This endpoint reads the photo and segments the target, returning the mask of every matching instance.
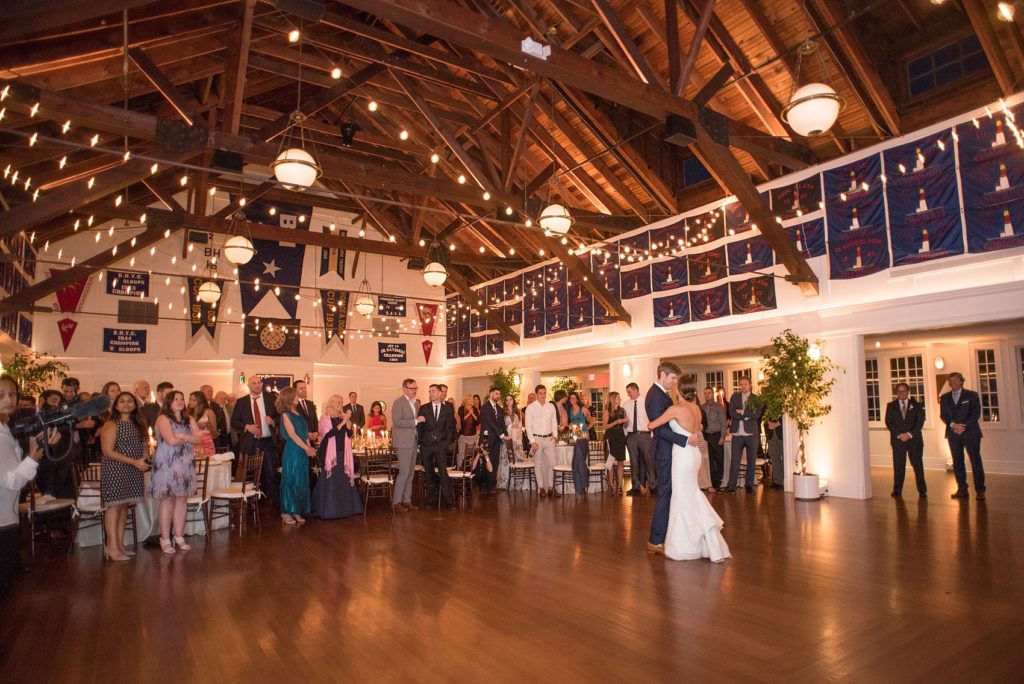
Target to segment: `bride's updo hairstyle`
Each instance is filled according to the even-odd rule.
[[[680,382],[679,381],[677,389],[678,394],[683,397],[686,401],[691,403],[695,402],[697,394],[697,388],[689,383],[685,385]]]

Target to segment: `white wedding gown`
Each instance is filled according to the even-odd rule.
[[[732,555],[721,533],[723,522],[698,486],[697,475],[701,465],[701,455],[697,446],[689,445],[683,448],[673,444],[672,461],[672,490],[669,520],[664,548],[666,557],[676,560],[688,560],[708,558],[713,562],[721,562]],[[674,419],[669,422],[670,429],[679,434],[690,436]]]

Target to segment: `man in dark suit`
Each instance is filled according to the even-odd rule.
[[[420,407],[418,416],[423,419],[418,425],[418,439],[421,460],[427,477],[428,491],[428,506],[437,506],[439,499],[438,489],[440,486],[440,495],[448,508],[452,509],[456,508],[451,491],[447,471],[447,457],[453,431],[454,415],[450,405],[441,400],[441,391],[438,385],[431,384],[428,391],[430,401]]]
[[[910,396],[909,384],[900,382],[897,386],[897,398],[886,405],[885,424],[890,433],[890,438],[893,456],[894,484],[891,496],[895,498],[901,497],[905,474],[906,463],[908,456],[914,472],[920,498],[927,498],[927,492],[923,464],[923,444],[922,430],[925,420],[925,407]]]
[[[319,428],[318,421],[317,410],[314,402],[308,399],[308,384],[302,380],[298,380],[293,385],[297,393],[297,399],[296,410],[299,415],[305,419],[309,433],[313,434],[317,433]]]
[[[228,422],[227,415],[222,405],[216,402],[213,388],[210,384],[205,384],[200,387],[200,390],[206,399],[210,409],[214,412],[217,430],[217,436],[214,442],[216,449],[226,451],[230,449],[230,434],[228,428]]]
[[[981,402],[978,393],[963,388],[964,379],[960,372],[952,372],[947,379],[951,391],[942,395],[940,399],[940,418],[946,426],[946,435],[952,455],[954,473],[958,489],[950,498],[969,498],[964,455],[965,448],[970,459],[977,500],[985,500],[985,478],[980,449],[982,434],[979,424],[981,412]]]
[[[488,393],[488,400],[481,408],[481,424],[480,439],[485,447],[492,469],[486,476],[483,497],[488,498],[493,498],[499,464],[501,446],[504,441],[509,439],[505,422],[505,413],[500,402],[500,389],[491,386]]]
[[[651,525],[651,530],[647,548],[648,553],[664,555],[664,545],[669,519],[672,488],[671,474],[672,448],[675,443],[684,448],[687,442],[686,436],[673,432],[668,423],[655,429],[652,436],[652,446],[657,472],[657,497]],[[657,368],[657,380],[648,391],[645,398],[645,411],[649,420],[653,421],[662,415],[673,403],[668,393],[669,388],[677,384],[681,372],[678,366],[669,362],[663,362]]]
[[[366,420],[364,407],[357,402],[357,392],[350,392],[348,396],[350,402],[343,407],[343,411],[347,411],[351,412],[351,424],[354,430],[362,430],[366,424]]]
[[[277,468],[277,456],[273,436],[273,426],[277,424],[278,415],[272,395],[264,390],[262,379],[259,375],[251,375],[247,383],[249,393],[236,401],[231,418],[231,425],[239,434],[239,451],[243,454],[253,454],[258,449],[263,455],[261,482],[261,488],[275,507],[279,507]]]
[[[751,392],[751,381],[747,376],[739,379],[739,390],[732,395],[729,404],[729,413],[731,417],[730,430],[732,436],[730,462],[730,472],[727,493],[736,492],[740,464],[743,451],[746,450],[745,490],[749,493],[753,492],[756,473],[756,461],[760,440],[760,411],[747,405],[753,397],[756,405],[757,396]]]
[[[155,422],[162,408],[164,399],[167,393],[175,388],[172,382],[164,381],[158,384],[156,390],[156,402],[149,402],[142,405],[141,411],[149,427],[153,427],[155,432]]]

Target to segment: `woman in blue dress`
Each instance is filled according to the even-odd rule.
[[[567,420],[571,430],[575,425],[577,438],[574,448],[572,463],[575,491],[578,496],[586,493],[589,481],[589,430],[592,420],[589,410],[584,406],[578,393],[573,391],[568,397]]]
[[[344,410],[342,397],[334,394],[327,402],[319,422],[320,438],[318,456],[321,473],[314,488],[312,514],[323,519],[335,519],[362,514],[363,506],[358,489],[355,484],[355,470],[351,444],[352,435],[351,412]]]
[[[299,415],[295,410],[298,399],[296,390],[292,387],[287,387],[280,391],[276,403],[276,407],[280,417],[280,432],[285,444],[281,459],[280,502],[283,523],[291,525],[305,522],[304,515],[310,514],[311,506],[309,475],[309,460],[317,455],[310,443],[308,428],[305,418]]]

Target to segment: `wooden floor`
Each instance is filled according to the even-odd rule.
[[[4,682],[591,681],[637,678],[647,681],[1022,681],[1024,668],[1024,478],[990,476],[988,503],[950,501],[952,476],[928,472],[932,495],[925,504],[911,492],[903,502],[889,499],[889,472],[874,473],[875,500],[800,502],[776,490],[712,497],[734,557],[720,566],[703,561],[675,562],[645,555],[652,500],[597,497],[548,500],[502,494],[494,501],[474,502],[469,512],[390,515],[380,506],[364,519],[309,523],[301,528],[285,528],[268,516],[263,531],[240,538],[221,531],[189,553],[171,557],[143,549],[134,563],[103,563],[99,548],[76,551],[69,561],[56,549],[43,549],[0,610],[0,640],[10,652],[0,666]]]

